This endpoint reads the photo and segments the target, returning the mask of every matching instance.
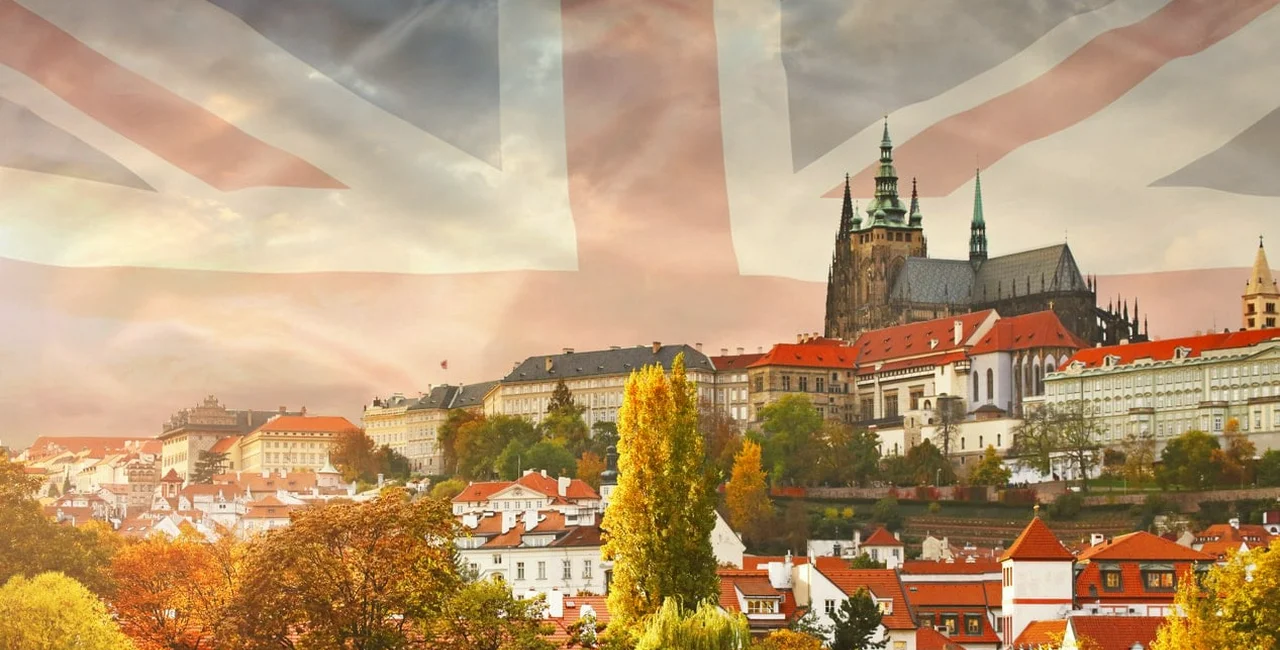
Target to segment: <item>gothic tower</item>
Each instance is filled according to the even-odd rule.
[[[851,321],[854,307],[852,299],[854,294],[846,289],[853,284],[852,246],[851,237],[861,224],[852,200],[849,176],[846,174],[841,217],[829,272],[824,336],[833,338],[838,336],[837,332],[848,326]]]
[[[980,170],[975,172],[975,188],[973,212],[971,222],[971,233],[969,251],[969,260],[976,266],[987,260],[988,256],[986,234],[981,191]]]
[[[1277,327],[1277,307],[1280,303],[1280,292],[1273,277],[1265,251],[1262,238],[1260,236],[1253,267],[1242,298],[1242,322],[1244,329],[1260,329]]]

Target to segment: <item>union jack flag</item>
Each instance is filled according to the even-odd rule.
[[[24,439],[40,433],[142,433],[176,405],[213,390],[232,404],[307,403],[311,410],[354,414],[364,396],[441,381],[432,361],[447,353],[478,380],[499,377],[512,361],[547,350],[666,340],[755,347],[821,328],[823,282],[840,209],[831,190],[851,171],[856,193],[869,196],[881,116],[888,114],[901,174],[918,179],[932,256],[963,256],[974,169],[982,168],[992,253],[999,254],[1069,239],[1082,268],[1101,277],[1101,293],[1140,296],[1156,335],[1235,324],[1238,291],[1256,234],[1280,235],[1280,49],[1280,0],[1070,0],[1017,3],[958,0],[562,0],[272,0],[0,0],[0,396],[0,428]]]

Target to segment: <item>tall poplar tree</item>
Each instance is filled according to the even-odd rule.
[[[761,466],[761,446],[753,441],[747,440],[743,444],[735,459],[731,478],[725,488],[726,505],[730,522],[734,528],[751,540],[757,539],[764,523],[772,513],[772,504],[770,500],[764,472]]]
[[[686,378],[683,354],[674,360],[669,378],[660,365],[647,366],[633,373],[625,386],[625,398],[618,415],[618,483],[602,522],[606,537],[604,557],[615,562],[608,604],[615,626],[625,628],[658,611],[667,596],[692,604],[717,597],[716,563],[709,538],[715,522],[713,479],[705,458],[699,430],[695,388]]]

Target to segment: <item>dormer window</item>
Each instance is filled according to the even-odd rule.
[[[1106,591],[1123,591],[1121,572],[1119,568],[1114,568],[1104,568],[1101,572],[1103,589]]]
[[[884,598],[886,599],[876,599],[876,603],[879,611],[883,616],[887,616],[893,614],[893,603],[892,599]]]
[[[1189,347],[1180,346],[1175,349],[1175,359],[1185,359],[1190,357],[1191,351]]]
[[[747,599],[747,615],[778,614],[779,602],[775,599]]]
[[[1118,365],[1120,361],[1120,357],[1116,355],[1106,355],[1104,358],[1104,367],[1113,367]]]

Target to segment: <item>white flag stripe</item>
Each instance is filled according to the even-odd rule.
[[[183,96],[264,141],[308,160],[351,188],[341,191],[264,188],[191,196],[225,205],[221,221],[177,225],[167,241],[191,238],[187,250],[151,247],[133,237],[153,218],[150,200],[138,200],[108,216],[91,236],[114,243],[114,258],[70,259],[61,251],[33,251],[22,242],[7,241],[0,253],[33,260],[40,253],[71,265],[114,264],[272,272],[329,270],[446,273],[522,269],[576,269],[576,248],[567,187],[559,14],[518,2],[501,2],[502,170],[497,170],[376,107],[323,76],[225,12],[201,0],[179,0],[179,8],[162,11],[142,0],[115,0],[75,7],[57,2],[31,1],[29,7],[113,60]],[[64,232],[84,215],[32,214],[42,228]]]
[[[881,126],[870,126],[803,170],[792,173],[786,87],[777,29],[750,31],[749,26],[779,22],[778,0],[745,0],[730,6],[718,3],[717,26],[721,55],[721,81],[728,187],[737,253],[743,272],[819,280],[825,277],[829,256],[811,254],[815,250],[829,251],[838,217],[838,203],[819,196],[836,184],[846,171],[855,173],[875,158]],[[1013,58],[934,98],[896,111],[890,121],[895,143],[899,145],[931,125],[1009,91],[1042,74],[1101,33],[1145,18],[1165,3],[1150,0],[1115,3],[1067,21]],[[1032,179],[1003,182],[991,172],[986,194],[994,203],[987,216],[998,224],[1002,216],[1017,223],[1019,229],[1002,233],[993,225],[993,245],[1003,238],[1006,251],[1059,241],[1079,212],[1097,208],[1082,204],[1080,185],[1072,185],[1073,197],[1057,206],[1037,194],[1058,194],[1045,189],[1073,171],[1054,157],[1060,148],[1078,152],[1064,156],[1102,162],[1106,154],[1073,136],[1080,127],[1114,110],[1114,106],[1062,133],[1022,148],[1037,147],[1039,159],[1018,158],[1031,168]],[[945,199],[929,198],[922,204],[933,256],[964,255],[967,241],[967,222],[972,200],[970,184]],[[1141,271],[1239,263],[1224,250],[1222,260],[1188,259],[1172,265],[1117,250],[1116,245],[1102,242],[1081,251],[1095,272]],[[1132,213],[1120,216],[1143,230],[1150,229],[1149,202],[1160,190],[1146,187],[1153,179],[1126,175],[1123,202]],[[1264,91],[1251,91],[1249,107],[1226,111],[1216,127],[1237,134],[1274,106]],[[1170,158],[1167,150],[1136,139],[1122,128],[1115,143],[1157,164],[1187,164],[1196,157]],[[1203,88],[1222,79],[1183,77],[1189,88],[1168,90],[1198,104],[1232,96],[1207,94]],[[1275,9],[1227,41],[1251,53],[1258,47],[1260,27],[1275,16]],[[1255,52],[1240,59],[1252,62],[1246,70],[1237,65],[1226,76],[1242,82],[1259,79]],[[1173,135],[1202,125],[1153,121],[1145,123]],[[1246,210],[1257,204],[1247,197],[1230,196],[1230,203]],[[1013,214],[998,215],[999,201],[1008,201]],[[1222,200],[1222,193],[1200,190],[1198,195]],[[1210,53],[1173,62],[1181,67]],[[899,174],[910,179],[913,170],[899,166]],[[1002,174],[1012,155],[992,171]],[[1195,76],[1197,69],[1192,62],[1183,74]],[[1223,71],[1205,70],[1205,76],[1222,77]],[[854,195],[868,195],[871,189],[858,187]],[[1039,212],[1026,212],[1034,204]],[[1043,148],[1050,141],[1056,149]]]

